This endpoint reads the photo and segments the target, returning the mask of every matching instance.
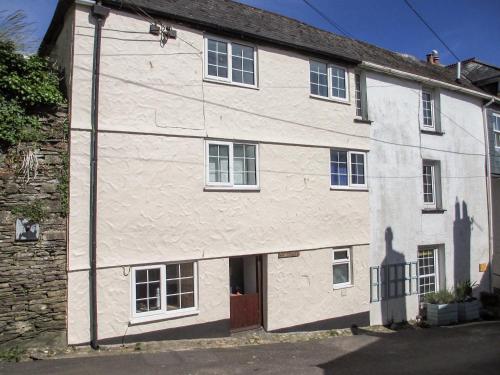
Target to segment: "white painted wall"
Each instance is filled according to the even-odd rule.
[[[370,209],[371,219],[371,266],[379,265],[385,260],[387,251],[386,230],[391,227],[393,237],[392,248],[387,261],[391,263],[405,261],[416,261],[418,245],[444,244],[445,253],[445,270],[446,288],[452,288],[454,283],[455,249],[461,247],[463,237],[454,233],[454,226],[470,233],[470,280],[480,283],[479,291],[487,288],[487,273],[479,273],[479,263],[488,262],[488,229],[484,164],[484,140],[480,100],[441,89],[441,120],[443,136],[420,134],[420,84],[375,73],[368,73],[367,86],[370,119],[374,121],[371,128],[372,143],[369,158]],[[422,182],[422,159],[433,159],[441,161],[443,207],[446,211],[441,214],[422,214],[423,203]],[[378,303],[371,303],[372,324],[381,323],[383,310],[388,317],[412,319],[418,314],[417,296],[411,296],[399,301],[390,301],[389,306]],[[467,205],[469,224],[463,218],[462,203]],[[458,213],[455,207],[457,201],[460,208]],[[459,214],[459,220],[455,222],[455,214]],[[402,306],[406,309],[406,313],[400,311]]]
[[[368,150],[370,129],[367,124],[354,123],[354,90],[350,90],[349,104],[309,98],[309,56],[265,46],[258,46],[259,88],[252,89],[202,81],[202,60],[203,32],[173,23],[179,37],[161,48],[158,38],[148,34],[149,23],[134,15],[112,10],[103,30],[99,113],[100,123],[99,148],[97,245],[99,325],[100,338],[122,335],[128,324],[127,312],[130,308],[129,279],[122,274],[122,267],[191,259],[209,259],[240,255],[366,244],[370,241],[368,203],[368,192],[330,191],[330,147]],[[92,52],[94,26],[90,21],[88,8],[76,6],[75,18],[74,62],[71,105],[71,157],[69,240],[69,282],[68,329],[70,343],[88,341],[88,305],[79,297],[88,292],[89,249],[90,129]],[[207,137],[259,142],[260,192],[204,192],[204,142]],[[151,331],[224,317],[229,314],[228,295],[222,292],[222,279],[227,270],[212,284],[216,287],[206,295],[200,290],[200,309],[210,296],[218,306],[213,315],[200,314],[199,318],[187,318],[129,328],[128,333]],[[316,313],[318,317],[332,318],[346,311],[366,311],[366,305],[352,305],[347,310]],[[331,289],[331,270],[329,265],[321,280],[322,289]],[[364,290],[353,288],[347,293],[354,299],[367,301]],[[350,87],[354,88],[354,76],[351,68],[349,74]],[[120,31],[144,31],[144,34],[131,34]],[[111,283],[117,283],[109,291],[105,288]],[[230,287],[227,276],[223,287]],[[283,284],[283,290],[291,285]]]
[[[266,329],[271,330],[276,330],[328,319],[341,317],[369,311],[369,246],[354,246],[351,252],[353,267],[353,286],[341,289],[333,289],[332,269],[333,249],[324,249],[301,252],[299,257],[285,258],[278,258],[278,254],[271,254],[267,256],[267,277],[266,288],[267,294]]]

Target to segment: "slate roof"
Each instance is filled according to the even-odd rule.
[[[443,66],[429,64],[410,56],[397,53],[360,41],[338,35],[306,24],[291,18],[229,0],[103,0],[102,4],[114,8],[128,10],[143,16],[137,8],[138,6],[152,16],[178,20],[190,24],[208,31],[217,32],[274,44],[335,59],[340,59],[353,63],[364,61],[442,81],[448,83],[482,92],[465,78],[460,85],[455,80],[455,72]],[[45,54],[49,51],[57,36],[60,27],[57,23],[58,13],[63,13],[71,0],[61,0],[58,5],[55,16],[41,45],[40,52]]]
[[[483,62],[475,58],[472,58],[462,61],[462,70],[467,76],[470,81],[476,84],[490,79],[500,78],[500,68],[492,64]],[[452,64],[447,66],[447,68],[452,70],[456,68],[456,64]]]

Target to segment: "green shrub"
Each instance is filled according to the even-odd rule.
[[[15,51],[15,46],[12,42],[0,40],[0,142],[2,146],[11,146],[24,141],[36,141],[41,139],[40,124],[37,116],[42,110],[54,107],[64,102],[64,98],[59,89],[59,78],[46,59],[36,56],[25,57]]]
[[[463,302],[472,299],[472,291],[474,286],[476,286],[476,282],[472,283],[471,283],[470,279],[465,281],[461,282],[456,285],[455,290],[456,300],[459,302]]]
[[[456,302],[456,298],[455,294],[451,291],[447,290],[442,290],[440,291],[427,294],[424,298],[424,302],[432,304],[448,304]]]

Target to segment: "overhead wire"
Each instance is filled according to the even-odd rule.
[[[320,9],[315,6],[308,0],[303,0],[304,3],[312,9],[321,17],[328,23],[345,36],[347,36],[354,39],[354,36],[344,28],[334,21],[328,16],[321,11]]]

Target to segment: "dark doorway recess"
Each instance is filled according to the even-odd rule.
[[[247,330],[261,327],[262,323],[262,256],[246,256],[244,257],[230,258],[229,264],[230,270],[230,327],[232,332]]]

